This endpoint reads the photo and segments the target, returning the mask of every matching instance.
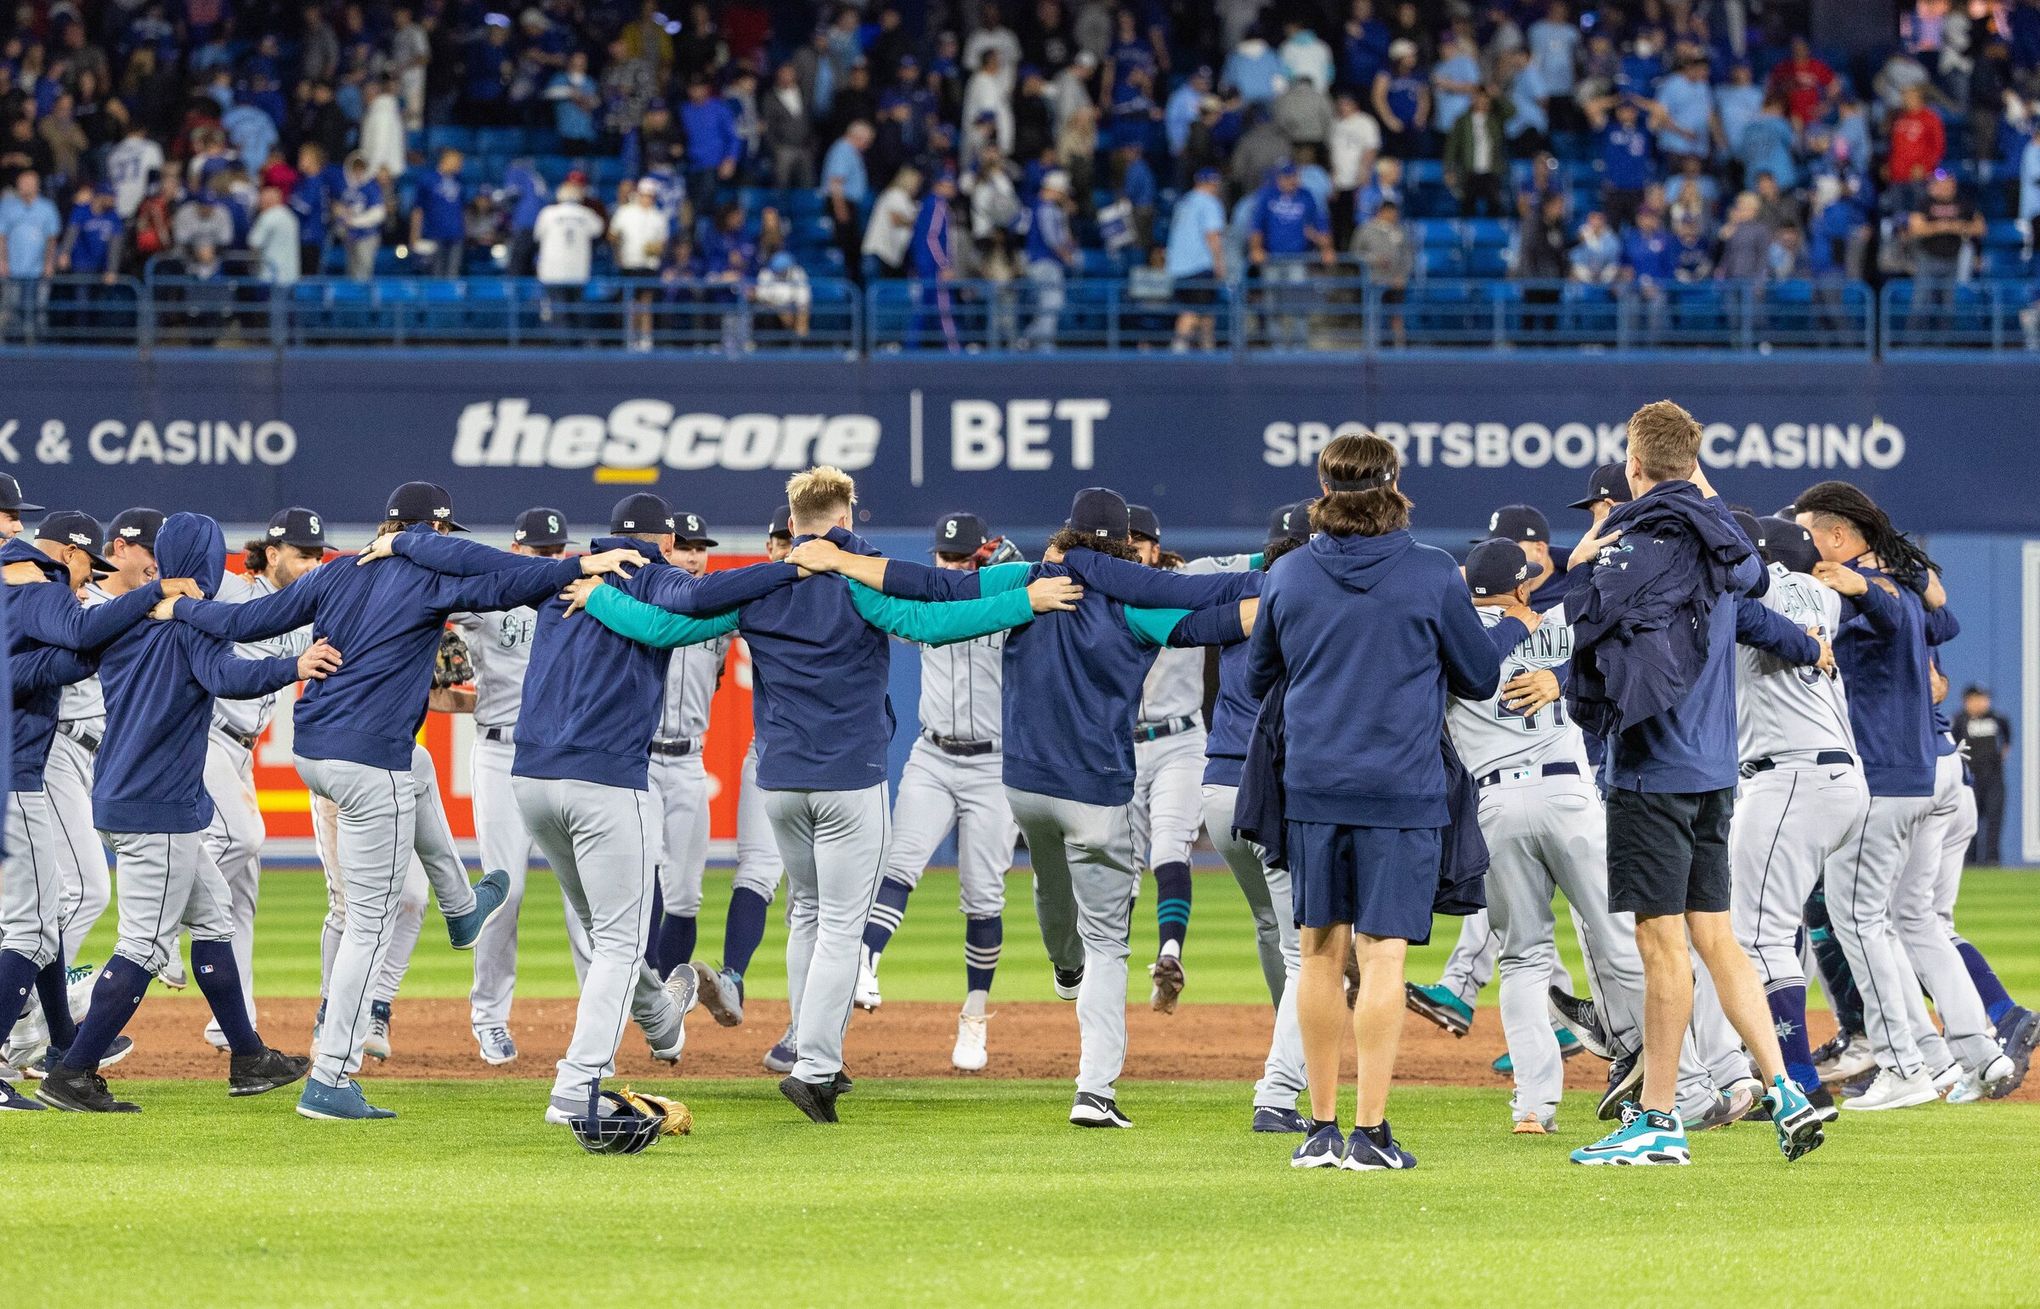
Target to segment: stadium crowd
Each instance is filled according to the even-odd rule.
[[[546,0],[503,13],[478,0],[290,5],[229,0],[26,0],[0,19],[0,336],[52,275],[224,278],[532,276],[563,293],[612,277],[647,309],[634,343],[649,344],[652,303],[706,286],[769,304],[801,332],[811,277],[912,280],[917,307],[946,322],[949,282],[1026,283],[1034,311],[1021,343],[1052,345],[1068,279],[1117,278],[1136,296],[1174,295],[1178,346],[1205,344],[1219,283],[1367,279],[1394,298],[1415,279],[1468,277],[1629,287],[1645,299],[1678,282],[1916,278],[1917,300],[1946,302],[1962,279],[2027,277],[2040,213],[2040,0],[1917,0],[1881,61],[1826,59],[1806,39],[1804,7],[1784,0],[1289,0],[958,0],[882,0],[818,8],[809,0],[696,1]]]

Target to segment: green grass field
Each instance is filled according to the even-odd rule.
[[[1293,1140],[1243,1132],[1241,1086],[1200,1082],[1128,1084],[1133,1132],[1085,1134],[1065,1125],[1068,1084],[1007,1081],[860,1082],[835,1129],[803,1123],[762,1079],[673,1084],[697,1113],[697,1133],[633,1158],[589,1158],[537,1118],[538,1082],[377,1082],[375,1098],[403,1115],[388,1124],[314,1125],[294,1118],[284,1096],[229,1102],[216,1082],[152,1084],[140,1118],[95,1119],[53,1114],[0,1116],[0,1156],[17,1202],[0,1211],[0,1248],[20,1254],[19,1270],[81,1303],[123,1304],[207,1297],[243,1304],[706,1303],[912,1304],[1171,1302],[1254,1306],[1297,1295],[1400,1304],[1991,1305],[2034,1303],[2034,1216],[2040,1209],[2040,1103],[1990,1103],[1843,1117],[1822,1151],[1786,1167],[1766,1126],[1747,1124],[1695,1138],[1696,1166],[1681,1170],[1579,1169],[1565,1151],[1597,1134],[1589,1096],[1569,1097],[1555,1139],[1509,1137],[1503,1089],[1399,1088],[1391,1117],[1422,1166],[1411,1175],[1295,1173],[1284,1165]],[[1984,872],[1968,879],[1959,918],[2018,994],[2040,993],[2040,876]],[[1201,1002],[1262,999],[1237,894],[1223,874],[1197,878],[1190,997]],[[885,967],[889,999],[953,999],[959,980],[953,878],[929,878]],[[258,970],[265,991],[310,993],[315,983],[310,945],[320,909],[317,877],[280,875],[267,885]],[[1022,879],[1014,881],[1002,998],[1048,997]],[[566,994],[568,976],[549,888],[528,913],[526,980],[535,994]],[[466,964],[427,931],[410,992],[459,995]],[[703,953],[717,954],[727,876],[715,878]],[[773,992],[778,925],[755,970],[759,992]],[[1450,935],[1418,954],[1411,976],[1434,976]],[[1151,948],[1153,923],[1144,910],[1134,951]]]

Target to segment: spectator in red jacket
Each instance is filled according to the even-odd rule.
[[[1831,101],[1839,92],[1839,83],[1834,71],[1813,54],[1805,37],[1795,37],[1790,44],[1790,57],[1774,69],[1769,80],[1769,90],[1785,96],[1789,115],[1796,129],[1823,117]]]
[[[1930,178],[1943,161],[1946,143],[1944,126],[1939,115],[1926,105],[1922,90],[1917,85],[1905,88],[1902,96],[1903,110],[1892,119],[1888,178],[1895,185],[1918,186]]]

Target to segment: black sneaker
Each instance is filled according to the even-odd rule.
[[[139,1105],[118,1100],[113,1097],[104,1078],[95,1070],[76,1070],[61,1064],[52,1067],[37,1088],[37,1099],[57,1109],[73,1112],[96,1113],[140,1113]]]
[[[233,1055],[230,1066],[229,1094],[232,1098],[259,1095],[295,1083],[306,1075],[311,1061],[306,1057],[286,1054],[273,1048],[265,1048],[261,1053],[247,1056]]]
[[[818,1123],[835,1123],[839,1121],[835,1106],[839,1092],[833,1079],[827,1083],[812,1083],[789,1074],[779,1082],[779,1088],[782,1094],[812,1121]]]
[[[1611,1061],[1606,1092],[1600,1102],[1597,1117],[1604,1121],[1615,1121],[1619,1116],[1622,1103],[1633,1096],[1642,1080],[1640,1051],[1621,1055]]]
[[[1090,1128],[1129,1128],[1133,1126],[1132,1121],[1119,1110],[1114,1099],[1093,1094],[1079,1092],[1075,1098],[1069,1119],[1073,1125]]]
[[[854,1090],[855,1084],[847,1069],[839,1067],[833,1079],[835,1094],[839,1095],[848,1094]]]
[[[1084,975],[1084,968],[1080,966],[1074,969],[1053,968],[1053,977],[1054,987],[1058,998],[1067,1001],[1076,1001]]]
[[[1596,1004],[1592,999],[1575,997],[1555,986],[1549,988],[1547,994],[1547,1009],[1553,1017],[1572,1031],[1580,1046],[1597,1057],[1612,1060],[1615,1053],[1614,1045],[1602,1022]]]

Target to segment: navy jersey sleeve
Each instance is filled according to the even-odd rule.
[[[1439,602],[1436,616],[1440,652],[1450,693],[1458,698],[1483,701],[1494,695],[1500,684],[1501,663],[1460,579],[1455,574],[1438,587]]]
[[[1249,641],[1249,659],[1247,675],[1247,695],[1256,700],[1262,699],[1286,671],[1278,634],[1279,584],[1271,572],[1263,584],[1260,608]]]
[[[1064,563],[1082,584],[1122,604],[1149,609],[1197,609],[1234,603],[1250,594],[1253,585],[1244,571],[1191,575],[1145,566],[1084,548],[1066,552]]]
[[[1843,596],[1843,602],[1853,616],[1845,620],[1844,626],[1859,625],[1881,636],[1890,636],[1897,633],[1902,624],[1902,615],[1897,598],[1876,584],[1878,575],[1858,569],[1869,580],[1864,593],[1858,596]]]
[[[917,562],[887,557],[883,590],[886,595],[904,599],[924,601],[953,601],[978,599],[984,594],[976,570],[941,569]]]
[[[1506,661],[1529,634],[1529,630],[1518,618],[1506,617],[1492,627],[1486,629],[1487,636],[1492,644],[1499,659]]]
[[[20,589],[20,602],[12,610],[17,634],[42,643],[76,651],[94,650],[106,645],[148,617],[149,610],[162,598],[160,584],[153,582],[90,610],[80,605],[75,595],[65,585],[34,582]]]
[[[670,611],[690,616],[705,616],[747,604],[798,580],[799,570],[789,563],[757,563],[740,568],[711,571],[697,578],[678,568],[645,569],[623,586],[626,593]]]
[[[1175,624],[1168,636],[1168,644],[1173,647],[1195,647],[1235,644],[1247,638],[1238,602],[1192,611]]]
[[[1736,601],[1736,636],[1738,643],[1766,652],[1796,666],[1816,664],[1821,656],[1819,643],[1785,616],[1754,599],[1742,597]]]
[[[1960,633],[1961,627],[1950,606],[1943,605],[1940,609],[1928,609],[1925,614],[1925,631],[1926,641],[1929,646],[1939,646],[1954,640]]]
[[[440,533],[419,524],[395,534],[391,542],[392,552],[436,573],[463,577],[517,570],[525,571],[559,562],[556,558],[520,555],[494,548],[460,536]]]
[[[175,618],[207,634],[233,642],[250,642],[291,632],[313,621],[327,568],[352,567],[348,564],[337,563],[318,567],[283,590],[240,604],[180,599],[174,607]]]
[[[96,659],[78,652],[52,646],[39,646],[26,652],[16,652],[9,661],[10,679],[15,695],[27,695],[72,684],[91,676],[96,670]]]
[[[197,631],[181,633],[194,677],[211,695],[231,699],[251,699],[270,694],[297,680],[297,660],[291,657],[247,658],[239,656],[228,642]]]
[[[464,611],[486,612],[542,605],[581,576],[579,560],[571,557],[553,558],[529,558],[540,567],[505,569],[478,575],[436,577],[433,606],[448,613]],[[525,557],[509,556],[523,561]]]

